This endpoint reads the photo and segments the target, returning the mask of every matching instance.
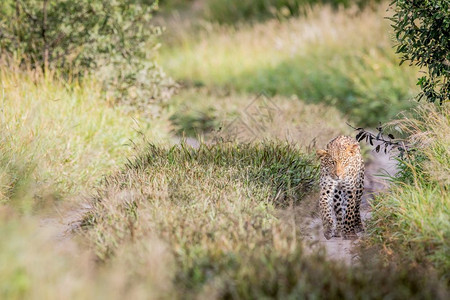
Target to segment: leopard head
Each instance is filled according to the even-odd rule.
[[[358,143],[337,143],[335,144],[329,144],[326,150],[317,150],[317,154],[321,161],[321,165],[324,170],[332,177],[337,180],[342,180],[348,174],[355,157],[357,155],[360,153],[360,149]]]

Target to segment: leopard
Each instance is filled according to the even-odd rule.
[[[364,173],[365,167],[359,144],[357,140],[349,136],[340,135],[331,140],[327,145],[325,149],[319,149],[316,153],[320,160],[320,188],[319,209],[322,221],[324,237],[328,240],[333,237],[342,237],[345,239],[357,239],[357,233],[364,231],[363,225],[361,219],[360,209],[364,186]]]

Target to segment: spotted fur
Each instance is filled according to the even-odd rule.
[[[363,231],[360,213],[360,206],[364,183],[364,164],[358,142],[353,138],[346,136],[338,136],[328,143],[325,150],[318,150],[317,153],[320,158],[321,164],[320,184],[321,190],[319,203],[320,211],[324,229],[324,236],[328,239],[334,236],[338,237],[342,235],[345,239],[357,238],[356,233]]]

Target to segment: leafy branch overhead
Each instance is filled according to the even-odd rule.
[[[397,45],[397,52],[402,55],[402,63],[406,61],[425,69],[425,75],[419,78],[417,83],[421,88],[421,92],[418,96],[419,100],[423,98],[430,102],[436,102],[442,105],[446,101],[450,100],[450,0],[394,0],[390,3],[395,13],[390,19],[396,35]]]
[[[378,152],[383,150],[385,154],[393,150],[397,150],[400,158],[404,158],[405,153],[415,150],[403,140],[397,139],[391,134],[387,134],[387,138],[385,135],[384,130],[381,124],[376,128],[378,132],[374,134],[368,131],[361,127],[357,128],[347,123],[347,125],[354,129],[354,130],[358,132],[355,138],[358,142],[365,141],[372,146],[375,146],[375,151]]]

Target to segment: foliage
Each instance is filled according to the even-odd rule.
[[[419,79],[417,84],[421,87],[422,91],[419,95],[419,100],[423,98],[430,102],[437,102],[441,104],[450,99],[450,2],[447,0],[429,0],[425,1],[401,0],[393,0],[391,5],[396,13],[390,19],[393,23],[397,41],[397,53],[402,54],[402,62],[407,61],[419,66],[426,68],[427,74]]]
[[[384,129],[381,122],[377,128],[376,128],[378,132],[375,134],[361,127],[357,128],[354,127],[349,124],[348,125],[358,132],[354,138],[359,142],[364,141],[374,147],[375,152],[378,153],[381,151],[385,154],[394,151],[398,154],[400,159],[404,158],[405,153],[411,153],[415,150],[410,145],[406,144],[404,140],[400,139],[395,139],[394,134],[388,133],[386,137],[385,134]]]
[[[45,72],[55,69],[69,75],[82,75],[86,73],[95,73],[102,78],[105,88],[113,93],[116,99],[138,104],[142,102],[148,103],[167,99],[171,93],[171,83],[159,67],[152,60],[157,44],[155,38],[160,34],[161,29],[152,25],[150,21],[156,6],[152,1],[138,1],[134,0],[120,1],[98,0],[93,1],[83,0],[64,0],[60,1],[40,0],[25,0],[15,1],[7,0],[0,3],[0,54],[13,56],[21,65],[41,69]]]
[[[121,3],[114,1],[86,1],[82,0],[72,1],[41,1],[29,0],[27,1],[4,1],[1,6],[2,18],[2,50],[11,53],[17,52],[20,60],[26,59],[21,55],[27,56],[33,66],[37,65],[43,68],[67,68],[80,66],[84,69],[95,68],[100,64],[109,63],[111,58],[120,55],[127,57],[142,56],[144,51],[140,48],[145,40],[152,39],[155,33],[156,28],[147,29],[143,26],[148,25],[153,7],[132,3],[136,1],[121,1]]]

